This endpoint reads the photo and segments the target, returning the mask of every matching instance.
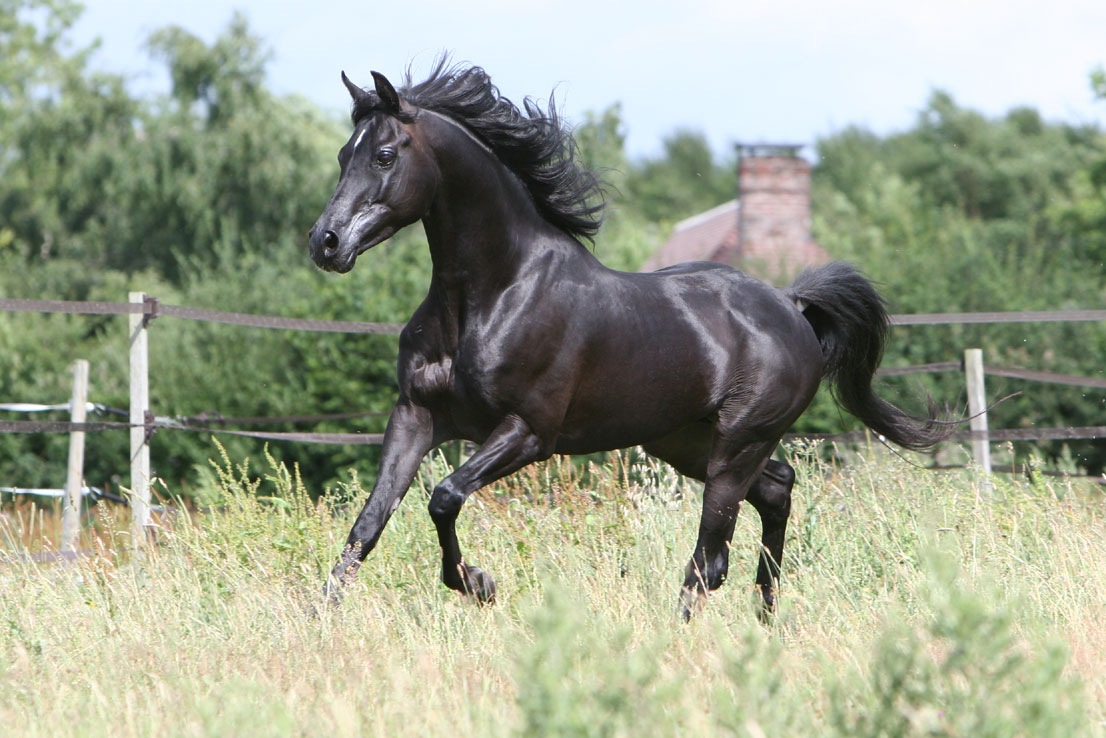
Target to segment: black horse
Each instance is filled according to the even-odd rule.
[[[442,551],[441,577],[446,586],[490,603],[496,597],[494,579],[462,557],[454,524],[469,494],[533,462],[558,454],[582,454],[637,445],[705,484],[701,524],[681,592],[684,616],[726,579],[730,543],[740,502],[747,499],[762,519],[763,549],[756,580],[768,611],[773,606],[794,477],[789,464],[769,459],[784,433],[809,405],[823,377],[833,385],[838,403],[884,437],[908,449],[927,448],[948,435],[939,421],[913,418],[875,395],[870,384],[881,357],[888,324],[884,303],[869,281],[848,265],[836,262],[805,273],[788,289],[777,289],[723,264],[691,262],[648,274],[618,272],[604,267],[582,243],[598,231],[602,206],[599,180],[575,163],[573,139],[561,125],[552,102],[544,112],[528,98],[522,111],[499,93],[481,68],[447,67],[443,59],[426,81],[397,90],[375,71],[375,91],[362,90],[341,75],[352,97],[353,135],[337,155],[342,170],[335,193],[310,233],[310,256],[321,269],[348,273],[358,256],[419,219],[423,222],[434,266],[428,294],[401,333],[398,366],[399,397],[386,428],[377,481],[325,586],[333,601],[369,554],[410,485],[424,455],[446,440],[467,439],[481,444],[475,454],[435,487],[428,505]]]

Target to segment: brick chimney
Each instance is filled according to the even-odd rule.
[[[789,283],[802,269],[827,262],[830,256],[811,238],[811,165],[798,155],[801,145],[771,144],[738,144],[738,198],[677,223],[668,239],[642,266],[641,271],[651,271],[685,261],[702,260],[715,261],[737,267],[776,284]]]
[[[802,145],[786,144],[738,144],[738,194],[739,202],[737,238],[734,261],[766,277],[777,279],[790,279],[800,268],[827,260],[825,252],[811,238],[811,164],[798,155]]]

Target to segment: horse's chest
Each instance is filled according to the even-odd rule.
[[[431,404],[434,400],[450,393],[452,389],[454,369],[452,356],[444,356],[433,361],[427,360],[416,361],[408,376],[407,389],[411,397],[424,404]]]
[[[443,356],[435,359],[416,362],[407,376],[407,392],[416,403],[432,409],[437,419],[459,436],[479,441],[483,440],[493,430],[500,420],[496,415],[492,389],[486,382],[486,367],[464,360],[457,356]]]
[[[494,393],[498,386],[497,378],[499,373],[493,363],[482,353],[469,351],[462,353],[455,358],[453,375],[452,393],[457,400],[482,400],[489,393]]]
[[[460,355],[456,356],[445,355],[432,360],[419,361],[409,375],[408,388],[412,396],[430,405],[439,404],[444,401],[452,404],[469,401],[480,401],[484,393],[495,384],[492,379],[497,373],[484,361],[477,357]]]

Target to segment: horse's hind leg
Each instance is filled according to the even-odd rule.
[[[551,455],[551,445],[542,442],[524,421],[516,417],[510,417],[499,426],[473,456],[435,487],[429,503],[429,513],[435,525],[442,553],[442,581],[447,587],[473,596],[482,603],[494,602],[496,591],[494,579],[478,568],[465,562],[461,553],[454,524],[467,497],[480,488],[517,470],[536,460],[547,458]]]
[[[763,468],[777,441],[746,443],[717,439],[708,462],[703,507],[698,537],[692,558],[687,567],[681,594],[682,614],[686,620],[701,604],[709,592],[718,588],[725,581],[728,571],[729,548],[740,503]]]
[[[794,470],[787,463],[769,459],[763,471],[749,489],[746,499],[758,511],[762,525],[762,544],[756,578],[756,582],[763,598],[762,620],[775,609],[775,596],[774,587],[779,577],[786,527],[791,507],[791,493],[795,478]]]

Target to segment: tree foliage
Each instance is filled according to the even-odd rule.
[[[342,282],[316,272],[305,257],[304,234],[328,198],[335,179],[333,156],[345,135],[345,127],[301,99],[273,97],[264,84],[265,46],[237,15],[211,45],[178,27],[153,33],[149,52],[169,70],[173,88],[164,100],[133,97],[124,78],[88,71],[88,50],[66,54],[64,41],[77,9],[63,2],[8,2],[0,14],[4,63],[0,76],[0,289],[6,297],[121,300],[130,289],[145,290],[166,302],[241,311],[309,317],[401,321],[418,299],[412,285],[422,280],[371,270]],[[384,408],[393,392],[394,341],[378,338],[286,334],[165,321],[152,330],[152,402],[159,415],[279,416]],[[0,320],[0,397],[53,404],[68,396],[67,366],[78,357],[92,361],[92,400],[116,407],[127,406],[126,343],[120,319],[2,314]],[[53,436],[3,436],[2,479],[21,486],[58,486],[66,438]],[[175,483],[188,477],[210,457],[211,443],[204,435],[164,433],[152,445],[156,470]],[[126,479],[125,435],[103,433],[90,436],[87,475],[95,484]],[[306,479],[320,486],[339,475],[336,464],[351,457],[323,447],[300,449],[290,446],[273,451],[305,466]],[[401,257],[413,249],[401,249],[390,267],[424,273],[424,266]],[[238,454],[258,453],[261,445],[232,438],[227,445]],[[370,293],[378,299],[368,309],[351,313]],[[380,419],[370,418],[364,429],[379,431]],[[335,355],[355,364],[325,365]]]
[[[349,126],[300,99],[271,94],[264,75],[270,51],[237,15],[211,44],[178,26],[156,30],[146,44],[152,61],[168,70],[172,88],[162,97],[136,97],[124,77],[90,70],[92,48],[73,48],[68,34],[81,9],[70,0],[0,0],[0,294],[9,297],[120,301],[128,290],[144,290],[168,303],[298,317],[404,322],[424,294],[431,265],[420,229],[407,230],[343,277],[320,273],[305,256],[305,233],[329,197],[338,172],[334,159]],[[991,120],[935,92],[911,130],[885,137],[852,127],[819,142],[814,195],[816,237],[833,256],[853,260],[879,281],[896,312],[1102,307],[1106,243],[1106,144],[1096,128],[1050,123],[1027,107]],[[152,403],[158,415],[280,416],[386,410],[394,400],[395,337],[295,333],[159,319],[152,330]],[[575,131],[582,159],[609,181],[607,220],[594,245],[598,256],[614,268],[636,269],[663,240],[674,222],[735,197],[734,160],[716,156],[701,133],[681,129],[668,136],[658,155],[634,160],[625,153],[625,128],[618,104],[587,116]],[[127,405],[126,335],[120,318],[0,313],[0,399],[55,404],[69,395],[68,366],[79,357],[92,362],[92,400],[119,408]],[[1098,324],[895,329],[885,363],[913,364],[952,359],[966,346],[983,346],[988,362],[1101,376],[1106,337]],[[1104,393],[1037,386],[996,409],[995,427],[1100,424]],[[0,484],[58,487],[64,475],[65,436],[0,434]],[[354,467],[371,474],[376,450],[276,443],[270,450],[280,460],[298,463],[308,486],[318,493]],[[165,431],[152,444],[155,470],[185,493],[213,452],[208,435]],[[86,477],[95,484],[126,482],[126,434],[90,434]],[[823,397],[800,429],[842,430],[846,421]],[[383,430],[382,415],[312,426],[323,431]],[[958,377],[925,378],[930,393],[942,400],[960,396]],[[262,443],[231,437],[224,442],[233,457],[261,454]],[[1087,443],[1076,448],[1084,466],[1100,469],[1106,455]],[[1106,72],[1097,71],[1091,82],[1106,105]],[[993,397],[1021,388],[1000,380],[988,387]],[[915,408],[908,384],[890,386]]]
[[[663,156],[642,161],[631,171],[626,184],[628,198],[635,203],[642,216],[651,221],[670,221],[679,220],[709,207],[733,199],[736,195],[736,173],[734,161],[717,161],[706,138],[700,131],[678,130],[662,140]]]
[[[1092,309],[1104,307],[1103,191],[1094,174],[1106,157],[1106,140],[1097,128],[1046,122],[1033,110],[1021,107],[993,120],[956,104],[949,95],[935,92],[912,129],[884,138],[853,127],[819,142],[814,194],[816,239],[835,257],[853,260],[882,284],[894,313],[933,312]],[[917,364],[958,359],[967,347],[983,347],[985,362],[1102,378],[1106,336],[1100,324],[1026,324],[895,328],[884,364]],[[1106,392],[1027,383],[990,376],[987,381],[992,399],[1020,390],[1023,394],[992,409],[990,426],[999,428],[1100,425]],[[962,378],[952,375],[925,382],[935,396],[944,400],[961,397]],[[1106,461],[1101,443],[1073,443],[1084,467],[1098,471]],[[1059,444],[1043,444],[1037,452],[1059,455]],[[1033,446],[1020,444],[1018,454],[1033,452]]]

